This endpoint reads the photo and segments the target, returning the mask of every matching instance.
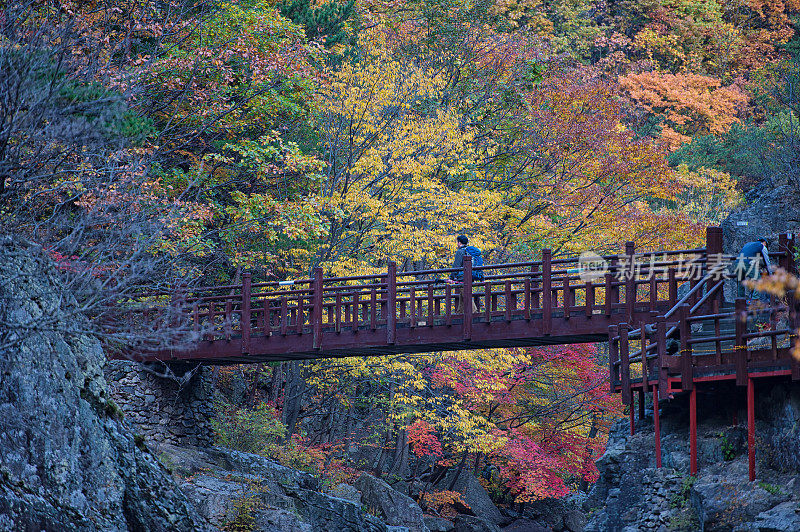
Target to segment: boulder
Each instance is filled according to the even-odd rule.
[[[329,489],[327,493],[330,496],[346,500],[360,506],[362,504],[361,493],[354,487],[348,484],[343,483],[339,483]]]
[[[552,532],[552,528],[526,518],[514,520],[510,525],[502,528],[502,532]]]
[[[572,532],[578,532],[583,531],[587,521],[585,515],[580,509],[577,503],[563,499],[548,498],[526,504],[525,511],[525,515],[537,522],[542,523],[551,529],[560,530],[568,530]]]
[[[364,472],[356,481],[354,485],[361,493],[363,503],[373,513],[377,515],[388,525],[408,527],[411,532],[429,532],[424,522],[422,510],[411,498],[394,489],[385,482]]]
[[[377,518],[362,511],[360,503],[318,492],[318,481],[308,474],[285,467],[261,456],[218,447],[207,449],[178,447],[171,445],[160,445],[157,449],[161,460],[172,467],[175,474],[184,477],[181,487],[194,500],[199,501],[198,511],[212,524],[221,528],[231,523],[252,525],[252,529],[273,532],[308,532],[320,530],[331,530],[353,532],[385,532],[387,527]],[[339,495],[346,494],[358,496],[358,491],[345,483],[336,486]]]
[[[729,530],[735,525],[753,520],[759,514],[769,509],[771,505],[771,495],[755,483],[742,482],[742,477],[738,475],[720,474],[706,474],[699,476],[692,487],[691,502],[706,532]]]
[[[431,532],[449,532],[454,529],[454,525],[452,521],[442,518],[430,516],[424,516],[424,521],[426,525]]]
[[[757,530],[767,532],[795,532],[800,530],[800,506],[797,501],[787,501],[757,515],[754,524]]]
[[[494,524],[488,521],[475,516],[465,515],[458,515],[454,520],[454,525],[453,532],[500,532],[500,528]]]
[[[435,485],[435,490],[450,490],[460,492],[464,501],[470,508],[473,514],[496,525],[501,525],[508,521],[494,504],[486,490],[474,476],[466,470],[462,470],[460,474],[454,483],[452,481],[457,471],[451,471]]]

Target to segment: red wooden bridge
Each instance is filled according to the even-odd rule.
[[[160,297],[169,297],[201,339],[188,351],[137,353],[132,358],[146,362],[197,362],[207,364],[232,364],[271,361],[609,341],[610,391],[622,393],[623,404],[630,405],[631,432],[634,426],[634,399],[638,394],[639,416],[644,417],[645,394],[649,392],[656,401],[684,391],[690,394],[691,473],[697,472],[696,389],[702,384],[726,379],[747,387],[751,470],[754,477],[753,430],[753,379],[784,376],[800,381],[800,365],[789,355],[800,323],[800,313],[791,293],[785,302],[772,300],[762,309],[747,308],[744,300],[726,304],[722,293],[731,258],[722,254],[722,229],[710,226],[705,248],[683,250],[638,252],[633,242],[626,243],[624,253],[596,258],[592,265],[583,258],[553,258],[546,248],[540,261],[481,266],[485,279],[474,283],[470,258],[465,256],[463,284],[453,285],[440,282],[456,269],[398,272],[394,262],[381,274],[325,278],[317,267],[313,278],[282,282],[253,283],[246,273],[241,284],[181,290]],[[794,235],[782,235],[772,261],[794,273]],[[657,465],[661,465],[658,408],[654,408]]]
[[[678,300],[679,286],[697,282],[708,268],[708,252],[706,248],[660,252],[636,252],[634,243],[628,243],[623,254],[595,257],[604,271],[591,270],[581,258],[552,258],[550,250],[543,250],[541,261],[480,266],[485,279],[474,283],[469,257],[465,258],[463,284],[452,285],[442,282],[454,269],[398,272],[393,262],[383,274],[325,278],[318,267],[313,278],[282,282],[253,283],[245,273],[242,284],[182,290],[168,296],[190,321],[201,340],[189,351],[138,353],[134,358],[141,361],[195,361],[210,364],[232,364],[282,360],[394,354],[466,349],[608,341],[609,326],[646,321],[673,308]],[[715,230],[709,233],[710,250],[721,253],[721,233]],[[463,305],[462,300],[476,303]]]

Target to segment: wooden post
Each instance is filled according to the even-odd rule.
[[[540,295],[537,290],[536,293],[532,294],[532,299],[531,306],[534,308],[539,308],[540,302]],[[534,263],[531,267],[531,279],[535,279],[539,269],[539,265]],[[537,281],[533,281],[531,284],[531,289],[534,290],[540,288],[540,283]]]
[[[492,320],[492,314],[493,308],[496,308],[497,301],[495,297],[492,296],[492,283],[489,281],[484,281],[484,309],[485,319],[486,323],[490,324]]]
[[[452,325],[452,302],[453,298],[452,293],[452,285],[448,283],[445,287],[445,325],[448,327]]]
[[[531,307],[532,303],[531,292],[531,281],[530,277],[525,277],[524,282],[524,319],[529,321],[531,318]]]
[[[706,256],[717,254],[722,254],[723,250],[723,236],[722,227],[707,227],[706,232]]]
[[[359,322],[360,324],[359,315],[360,299],[359,292],[355,289],[354,289],[352,309],[352,321],[351,326],[354,333],[358,333]]]
[[[415,288],[412,284],[409,291],[409,300],[410,322],[410,326],[413,330],[417,325],[417,313],[415,292]]]
[[[662,468],[661,438],[660,433],[659,393],[658,386],[654,384],[652,388],[653,406],[654,427],[655,437],[656,468]]]
[[[463,318],[463,334],[464,340],[470,340],[472,335],[473,304],[472,297],[472,263],[471,256],[465,253],[463,265],[463,281],[462,296]]]
[[[620,366],[621,390],[622,400],[623,404],[632,405],[633,401],[630,384],[629,344],[629,337],[628,339],[629,328],[627,323],[619,323],[619,333],[620,339],[619,344]]]
[[[573,298],[574,292],[571,283],[568,271],[564,272],[563,291],[563,297],[562,297],[564,309],[564,319],[569,320],[571,308],[574,306]]]
[[[658,362],[657,366],[659,371],[658,382],[659,395],[668,395],[668,365],[666,346],[666,319],[663,315],[657,317],[656,326],[656,337],[658,358]]]
[[[377,305],[377,290],[375,286],[371,287],[370,300],[370,310],[371,308],[370,317],[370,327],[373,331],[377,329],[377,312],[378,314]]]
[[[629,271],[625,272],[625,291],[627,315],[627,319],[629,323],[633,323],[637,291],[637,287],[635,275],[636,271],[634,260],[635,248],[635,243],[628,241],[625,246],[625,253],[627,257]]]
[[[739,386],[746,386],[748,381],[748,363],[747,359],[748,353],[746,342],[744,338],[747,326],[747,306],[745,298],[737,298],[735,302],[735,354],[736,384]]]
[[[616,389],[615,389],[617,381],[616,363],[618,360],[618,351],[619,347],[618,344],[619,340],[614,338],[618,335],[618,327],[613,325],[609,327],[609,364],[610,386],[610,393],[615,393]]]
[[[552,330],[552,305],[551,264],[552,254],[551,249],[547,248],[542,250],[542,305],[543,319],[542,328],[543,334],[550,335]]]
[[[789,350],[795,350],[798,342],[798,327],[800,327],[800,313],[798,313],[798,302],[796,298],[797,294],[795,290],[787,292],[787,301],[789,309]],[[800,380],[800,362],[793,356],[791,356],[791,377],[794,382]]]
[[[396,340],[396,263],[392,261],[388,263],[387,278],[387,343],[392,346]]]
[[[504,288],[505,308],[505,319],[507,323],[510,323],[512,319],[512,304],[514,308],[513,310],[516,310],[516,306],[513,300],[511,290],[511,280],[506,280]]]
[[[321,349],[322,331],[323,305],[323,273],[321,267],[314,267],[313,292],[313,348],[317,350]]]
[[[754,402],[754,383],[752,378],[747,378],[747,405],[748,427],[748,463],[749,479],[751,482],[755,480],[755,427]]]
[[[673,306],[678,302],[677,291],[678,285],[677,283],[676,272],[674,267],[670,267],[668,270],[668,279],[669,305]]]
[[[587,319],[593,317],[593,311],[595,303],[595,289],[591,280],[586,281],[585,294],[585,310]]]
[[[428,292],[428,313],[426,326],[433,327],[434,323],[434,296],[433,287],[430,283],[427,288]]]
[[[690,393],[690,404],[689,408],[690,420],[690,476],[697,476],[697,426],[696,403],[696,398],[697,390],[693,387]]]
[[[691,330],[691,328],[687,320],[689,313],[689,305],[685,303],[679,307],[678,314],[680,333],[680,344],[681,348],[680,357],[681,379],[681,388],[685,391],[694,390],[693,379],[693,370],[692,349],[688,342]]]
[[[779,266],[784,269],[788,271],[789,267],[789,258],[791,251],[788,245],[789,238],[789,233],[780,233],[778,243],[778,251],[784,253],[785,255],[779,258]]]
[[[287,301],[286,296],[282,296],[281,298],[280,333],[281,335],[285,336],[288,334],[289,316]],[[337,307],[337,333],[339,324],[338,317],[338,304]],[[339,297],[337,293],[337,303]]]
[[[242,337],[241,353],[245,354],[250,353],[251,325],[251,306],[252,274],[248,272],[242,275],[243,284],[242,291],[241,321]]]

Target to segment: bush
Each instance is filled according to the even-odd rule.
[[[240,451],[266,455],[274,449],[276,445],[284,440],[286,436],[286,429],[279,419],[277,410],[270,404],[262,402],[253,409],[239,408],[217,399],[216,404],[217,417],[211,422],[216,435],[216,440],[219,445]]]
[[[301,437],[296,434],[287,439],[287,429],[281,421],[279,411],[269,403],[263,402],[252,409],[238,407],[218,398],[216,402],[217,417],[211,422],[216,435],[216,444],[239,451],[257,454],[273,460],[284,466],[319,476],[326,462],[326,455],[322,450],[304,445]]]

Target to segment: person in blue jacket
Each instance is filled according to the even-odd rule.
[[[484,280],[484,275],[483,270],[475,270],[474,268],[484,264],[481,250],[474,246],[469,245],[469,239],[464,235],[460,235],[456,238],[457,248],[452,267],[459,269],[451,273],[448,282],[453,283],[459,283],[463,281],[463,263],[465,255],[469,255],[472,259],[472,282],[480,282]],[[473,293],[473,311],[476,312],[480,310],[480,296]],[[461,296],[459,300],[457,312],[461,312]]]
[[[464,235],[460,235],[456,238],[457,244],[457,248],[452,267],[460,270],[450,274],[450,278],[454,281],[463,281],[463,261],[465,254],[471,255],[473,268],[472,277],[472,281],[483,281],[484,275],[482,270],[473,269],[484,265],[481,250],[474,246],[469,245],[469,239]]]
[[[762,237],[755,241],[746,243],[740,252],[737,261],[735,269],[736,277],[739,282],[738,297],[749,297],[749,299],[764,300],[768,299],[768,294],[752,290],[748,290],[742,283],[746,280],[759,280],[763,271],[768,275],[772,275],[772,270],[767,247],[767,239]]]

